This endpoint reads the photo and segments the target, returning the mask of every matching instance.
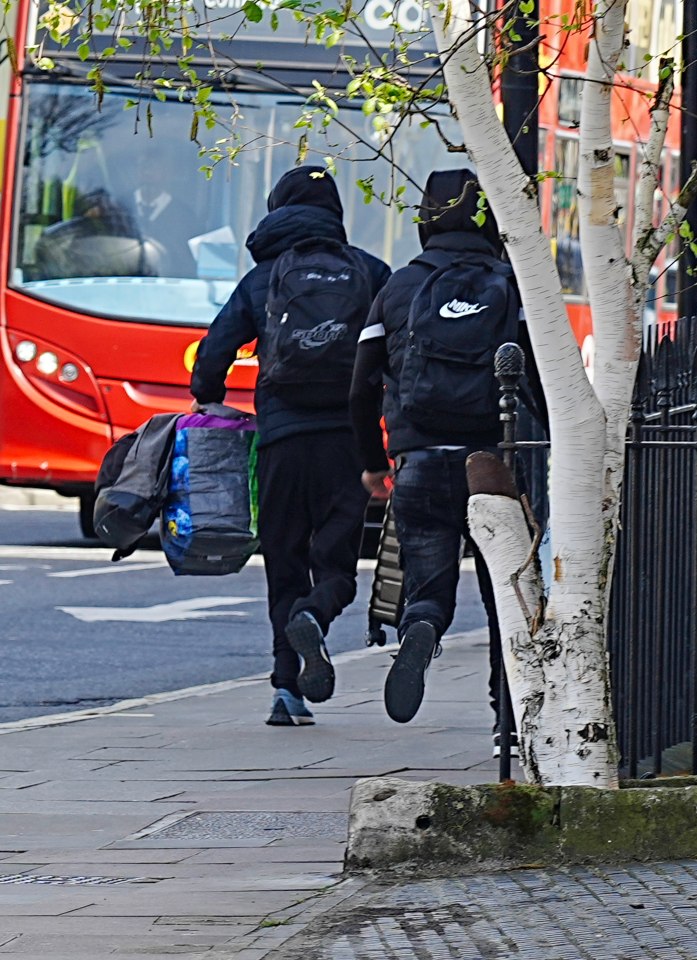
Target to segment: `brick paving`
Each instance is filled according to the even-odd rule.
[[[697,956],[697,862],[634,865],[611,867],[518,870],[480,876],[444,878],[389,885],[374,882],[336,909],[317,919],[278,954],[278,960],[464,960],[632,960],[694,960]]]

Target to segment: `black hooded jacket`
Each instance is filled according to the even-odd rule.
[[[376,473],[388,469],[379,419],[384,414],[388,436],[389,454],[393,457],[406,451],[438,446],[463,446],[475,448],[494,446],[502,439],[501,430],[482,432],[444,430],[426,433],[410,422],[401,409],[398,393],[398,383],[406,340],[406,327],[410,306],[419,288],[434,268],[417,257],[392,275],[375,300],[359,342],[350,399],[353,424],[365,469]],[[424,251],[452,252],[453,260],[459,255],[501,258],[503,248],[493,216],[488,211],[484,225],[480,228],[472,218],[477,214],[480,188],[474,172],[462,170],[432,172],[428,179],[420,211],[419,235]],[[525,322],[519,324],[519,342],[526,355],[526,366],[536,402],[544,404]],[[542,419],[546,420],[546,409],[542,409]]]
[[[263,350],[266,315],[265,309],[271,271],[276,258],[296,242],[317,237],[347,242],[342,220],[343,210],[335,182],[321,167],[304,166],[293,169],[282,176],[267,198],[269,214],[262,219],[247,240],[246,245],[257,265],[241,279],[228,301],[215,318],[199,347],[191,381],[191,392],[199,403],[222,402],[225,396],[225,379],[240,347],[256,339]],[[277,396],[263,378],[259,376],[255,393],[255,401],[260,447],[290,435],[351,427],[347,400],[344,406],[319,410],[294,408]],[[371,280],[371,300],[390,276],[388,265],[360,249]],[[311,173],[325,173],[313,178]]]

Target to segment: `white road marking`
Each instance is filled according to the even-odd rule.
[[[97,561],[101,562],[110,561],[114,550],[110,548],[84,548],[53,546],[4,545],[0,547],[0,559],[20,559],[62,561],[64,560]],[[158,552],[150,553],[143,551],[138,553],[136,560],[141,562],[149,561],[155,563],[162,563],[162,554]],[[127,564],[134,561],[129,557],[119,563]]]
[[[114,562],[109,566],[75,570],[54,572],[48,574],[49,577],[62,578],[72,578],[96,575],[156,569],[168,566],[163,559],[160,563],[153,562],[124,564],[123,561]]]
[[[0,579],[0,585],[4,585],[11,584],[15,581],[10,580],[6,580],[2,579],[1,581]]]
[[[160,623],[176,620],[201,619],[213,616],[248,616],[248,612],[209,609],[213,607],[232,606],[247,603],[263,602],[264,597],[218,597],[214,596],[174,601],[170,603],[157,604],[150,607],[57,607],[57,609],[70,615],[81,621],[90,623],[103,621],[142,622]]]

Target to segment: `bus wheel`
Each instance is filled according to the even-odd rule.
[[[79,497],[79,520],[81,532],[86,539],[97,539],[94,525],[93,514],[95,502],[95,497],[94,493],[87,493]]]

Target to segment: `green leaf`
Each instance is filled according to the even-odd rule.
[[[77,52],[79,57],[82,62],[88,59],[90,55],[90,49],[88,43],[81,43],[78,47]]]
[[[535,5],[533,0],[522,0],[524,1],[519,3],[519,8],[522,14],[527,15],[532,13]]]
[[[479,210],[476,215],[473,216],[472,219],[480,229],[485,223],[486,221],[486,215],[483,210]]]
[[[246,17],[250,22],[257,23],[263,19],[263,11],[260,5],[253,0],[247,0],[243,6],[243,11]]]

